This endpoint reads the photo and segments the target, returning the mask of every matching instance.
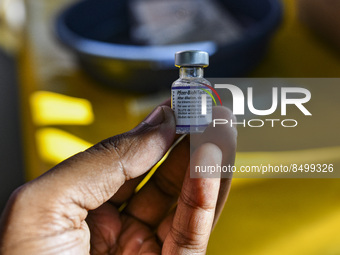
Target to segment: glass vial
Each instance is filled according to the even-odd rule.
[[[190,51],[183,51],[175,53],[175,66],[179,67],[180,78],[172,84],[171,106],[175,114],[176,120],[176,134],[199,133],[204,131],[207,126],[212,122],[212,98],[210,97],[211,93],[210,87],[211,85],[209,81],[203,78],[203,68],[209,66],[209,56],[207,52],[194,50]]]

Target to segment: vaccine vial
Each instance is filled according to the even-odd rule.
[[[209,81],[203,78],[203,68],[209,66],[209,56],[207,52],[194,50],[184,51],[175,53],[175,66],[179,67],[179,79],[172,83],[171,106],[175,114],[176,120],[176,134],[200,133],[204,131],[207,126],[212,122],[212,107],[211,88],[210,90],[211,85]]]

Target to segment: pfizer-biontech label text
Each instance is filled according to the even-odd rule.
[[[172,88],[172,108],[174,111],[176,119],[176,127],[177,131],[182,131],[183,133],[196,132],[203,132],[206,127],[211,123],[212,119],[212,101],[205,88],[204,90],[199,87],[192,87],[185,86],[179,87]]]

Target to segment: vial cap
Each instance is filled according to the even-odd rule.
[[[176,52],[175,55],[175,66],[179,67],[184,66],[200,66],[205,67],[209,65],[209,55],[208,53],[204,51],[194,50],[187,50],[189,51],[184,51]]]

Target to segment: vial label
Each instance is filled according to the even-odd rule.
[[[175,114],[176,120],[176,133],[203,132],[206,127],[211,123],[212,119],[212,100],[206,91],[212,92],[208,89],[203,89],[199,87],[189,87],[176,87],[172,88],[172,108]]]

